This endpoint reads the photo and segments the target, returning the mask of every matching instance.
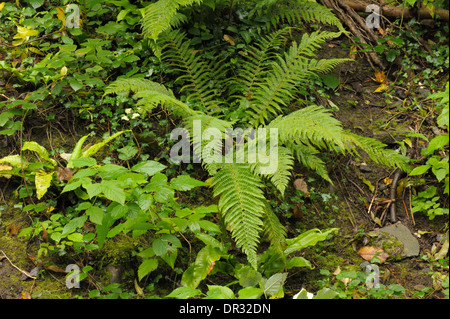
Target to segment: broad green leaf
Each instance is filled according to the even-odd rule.
[[[102,220],[101,224],[97,224],[96,226],[97,234],[97,239],[99,247],[101,248],[108,234],[110,228],[113,224],[115,220],[113,219],[109,213],[105,213]]]
[[[73,218],[65,225],[63,229],[62,234],[63,235],[70,233],[78,228],[79,228],[83,227],[87,219],[87,216],[85,215],[82,216]]]
[[[68,168],[73,168],[72,163],[73,160],[79,158],[81,155],[82,146],[89,135],[86,135],[79,139],[74,148],[67,165]]]
[[[203,186],[207,185],[203,182],[190,177],[189,175],[181,175],[172,179],[170,182],[171,186],[175,189],[181,191],[186,191],[199,186]]]
[[[111,141],[117,137],[125,132],[126,132],[130,131],[128,130],[124,131],[121,131],[114,134],[105,139],[101,142],[93,145],[86,150],[82,152],[82,157],[90,157],[94,155],[103,147]]]
[[[94,158],[90,157],[81,157],[83,158],[78,158],[71,160],[71,168],[75,168],[90,167],[97,165],[97,161]]]
[[[411,176],[415,176],[424,174],[430,167],[429,165],[423,165],[416,167],[408,174]]]
[[[96,224],[101,224],[103,219],[104,213],[103,209],[99,208],[101,207],[94,206],[92,206],[86,210],[86,215],[89,216],[90,221]]]
[[[123,205],[124,205],[126,197],[126,195],[124,189],[117,185],[117,182],[113,181],[107,181],[103,180],[100,184],[101,185],[101,189],[105,197],[111,200],[119,203]]]
[[[262,278],[262,275],[256,270],[249,266],[246,266],[242,268],[236,273],[236,276],[239,280],[239,284],[243,287],[250,287],[257,286],[260,282]]]
[[[288,246],[284,252],[287,255],[300,250],[306,247],[314,245],[319,241],[325,240],[329,234],[338,230],[337,228],[332,228],[322,231],[318,229],[312,229],[303,233],[296,237],[291,239],[287,239],[286,242]]]
[[[80,233],[73,233],[69,235],[68,234],[67,238],[72,241],[77,242],[83,242],[83,235]]]
[[[430,155],[434,153],[437,150],[442,148],[449,143],[449,135],[441,135],[433,138],[430,142],[427,148],[420,153],[423,155]]]
[[[201,295],[202,293],[200,289],[196,289],[188,287],[179,287],[174,290],[168,295],[165,297],[167,298],[186,299]]]
[[[158,260],[154,258],[150,258],[152,259],[145,259],[141,264],[138,269],[138,277],[139,281],[151,272],[157,269],[158,265]]]
[[[19,168],[23,166],[23,168],[26,168],[30,163],[26,161],[19,155],[9,155],[11,156],[7,156],[0,159],[0,163],[8,163],[12,165],[14,167],[19,167]]]
[[[75,92],[79,90],[83,87],[83,83],[79,81],[74,78],[70,78],[68,81],[70,86],[71,86],[71,87]]]
[[[307,267],[311,269],[313,269],[314,268],[308,260],[302,257],[297,256],[289,259],[288,260],[286,266],[287,269],[290,269],[294,267]]]
[[[230,288],[224,286],[214,285],[208,285],[208,290],[207,295],[208,296],[203,299],[235,299],[235,296],[233,292]]]
[[[96,196],[97,196],[102,193],[103,189],[102,185],[98,183],[94,183],[87,185],[85,188],[90,199],[91,199]]]
[[[213,269],[215,262],[221,258],[222,254],[222,250],[216,247],[208,246],[202,248],[198,253],[195,262],[184,272],[181,280],[181,284],[187,287],[196,288],[199,284],[209,273]]]
[[[264,293],[263,289],[254,287],[246,287],[248,288],[244,288],[238,291],[238,299],[259,299],[262,295]]]
[[[23,144],[22,151],[26,150],[35,151],[41,158],[46,160],[53,164],[53,166],[56,166],[57,164],[55,160],[49,158],[49,155],[46,149],[42,146],[37,143],[32,141],[30,142],[29,143],[28,141]]]
[[[158,162],[154,161],[146,161],[137,164],[132,167],[131,170],[137,172],[143,173],[149,176],[152,176],[166,168],[166,166]]]
[[[43,171],[39,171],[37,172],[36,173],[35,179],[36,191],[37,199],[41,199],[47,191],[51,184],[52,178],[54,171],[49,173],[47,173]]]
[[[324,288],[320,290],[319,290],[313,298],[314,299],[333,299],[339,294],[336,292],[328,288]]]
[[[284,283],[285,283],[287,277],[287,273],[277,273],[273,275],[268,279],[267,280],[264,285],[264,293],[266,297],[272,297],[280,294],[280,291],[282,291]]]

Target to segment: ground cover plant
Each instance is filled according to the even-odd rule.
[[[311,1],[189,1],[161,0],[148,3],[124,1],[84,1],[79,4],[55,1],[30,1],[0,4],[0,72],[0,138],[1,226],[0,253],[2,282],[0,292],[2,298],[256,298],[448,298],[448,86],[439,85],[433,75],[448,83],[448,51],[441,47],[449,26],[437,25],[441,33],[435,35],[437,57],[429,59],[416,46],[426,35],[411,21],[407,28],[386,36],[374,50],[393,70],[366,71],[376,85],[370,91],[354,85],[355,65],[362,70],[369,47],[352,38],[337,16],[322,4]],[[422,241],[421,255],[412,259],[427,269],[421,282],[408,287],[404,278],[410,264],[380,259],[379,252],[362,267],[358,249],[375,240],[371,230],[387,225],[390,208],[390,222],[406,222]],[[370,269],[376,269],[385,282],[373,288]],[[394,124],[410,121],[410,129],[389,131]],[[364,119],[355,125],[350,113]],[[383,175],[363,175],[375,171]],[[355,217],[355,210],[365,212]]]

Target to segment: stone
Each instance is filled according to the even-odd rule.
[[[382,228],[375,231],[377,235],[376,242],[385,252],[389,254],[392,258],[397,260],[410,257],[418,256],[420,251],[420,247],[419,243],[417,239],[410,231],[407,227],[400,222]]]

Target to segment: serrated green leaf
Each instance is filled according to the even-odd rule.
[[[203,182],[190,177],[189,175],[180,175],[170,181],[171,186],[175,189],[181,191],[185,191],[190,190],[196,187],[203,186],[207,185]]]
[[[179,287],[174,290],[168,295],[165,297],[167,298],[186,299],[201,295],[202,293],[200,289],[196,289],[188,287]]]
[[[145,259],[141,264],[138,269],[138,276],[139,282],[144,277],[153,271],[157,269],[158,265],[158,260],[154,258],[149,258],[151,259]]]
[[[158,162],[154,161],[146,161],[137,164],[132,167],[131,170],[137,172],[143,173],[149,176],[152,176],[166,168],[166,166]]]

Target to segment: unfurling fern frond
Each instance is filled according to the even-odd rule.
[[[356,152],[358,148],[364,150],[368,154],[371,159],[377,163],[384,165],[388,167],[397,167],[401,169],[406,172],[410,172],[410,167],[407,162],[408,158],[402,155],[395,150],[387,149],[385,144],[373,138],[365,137],[352,133],[348,131],[344,131],[342,135],[347,150],[354,152]]]
[[[243,163],[226,163],[221,165],[221,169],[215,174],[212,183],[214,190],[214,196],[220,196],[218,205],[227,226],[231,228],[232,237],[236,240],[236,246],[240,248],[247,256],[249,262],[255,269],[257,262],[256,253],[259,240],[259,234],[262,229],[262,218],[265,207],[265,198],[262,189],[263,185],[260,178],[251,171],[249,164]]]
[[[173,31],[166,34],[162,40],[164,41],[163,54],[163,59],[172,63],[175,70],[181,71],[184,74],[178,78],[177,82],[183,81],[187,83],[181,88],[180,92],[184,91],[189,94],[187,100],[193,103],[199,103],[205,112],[210,113],[214,113],[220,111],[220,103],[217,98],[217,85],[213,85],[221,76],[223,68],[223,64],[216,62],[217,63],[213,66],[202,60],[195,50],[191,46],[191,41],[186,38],[183,32]]]
[[[147,37],[151,39],[156,40],[160,34],[164,31],[169,29],[174,26],[176,26],[183,20],[182,16],[178,15],[178,9],[183,6],[188,6],[194,3],[201,3],[203,0],[159,0],[155,2],[148,5],[144,10],[142,22],[143,29],[144,33]]]

